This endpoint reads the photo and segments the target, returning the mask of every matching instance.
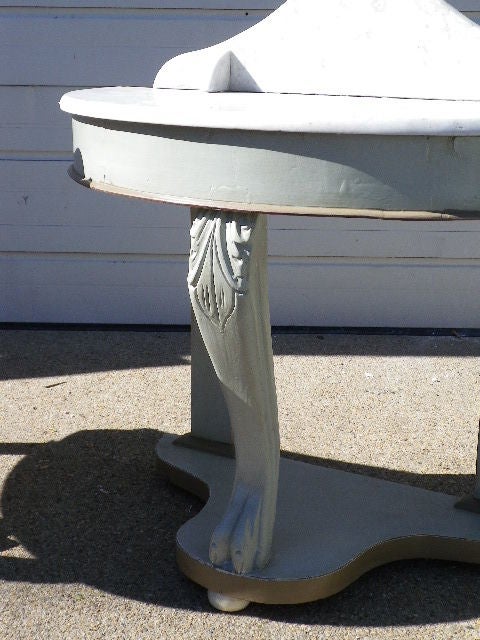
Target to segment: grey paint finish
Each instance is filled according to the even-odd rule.
[[[266,565],[270,557],[278,485],[279,443],[278,415],[271,340],[266,267],[267,219],[262,215],[217,212],[196,208],[190,233],[191,239],[188,285],[192,307],[200,332],[220,385],[229,414],[236,455],[236,472],[230,500],[223,516],[215,528],[210,541],[210,559],[217,567],[231,566],[236,573],[244,574]],[[210,402],[208,392],[204,402]]]
[[[184,202],[186,198],[212,202],[229,202],[250,205],[270,205],[272,214],[278,204],[296,207],[322,207],[364,209],[433,211],[480,211],[480,137],[456,138],[446,137],[345,135],[340,138],[336,135],[215,130],[141,125],[83,118],[73,118],[75,172],[98,183],[125,188],[172,202]]]
[[[191,375],[191,434],[197,437],[218,442],[231,443],[232,441],[229,415],[219,383],[204,343],[201,337],[195,316],[192,312],[191,325],[191,356],[192,360]]]
[[[157,454],[164,463],[206,484],[210,490],[210,498],[202,511],[182,526],[177,535],[177,545],[182,555],[189,558],[189,562],[182,561],[182,570],[206,587],[214,590],[221,583],[224,591],[235,597],[263,603],[296,603],[327,597],[339,591],[371,568],[399,559],[421,557],[480,562],[480,520],[476,514],[454,509],[457,497],[369,477],[282,458],[281,463],[279,493],[272,560],[265,569],[252,571],[247,578],[215,569],[208,557],[209,535],[227,503],[234,473],[234,459],[172,445],[172,437],[162,437],[157,447]],[[381,559],[368,556],[389,543],[388,549]]]

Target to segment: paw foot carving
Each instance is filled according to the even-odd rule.
[[[264,498],[260,490],[249,490],[241,486],[236,488],[224,517],[213,533],[210,545],[210,561],[217,566],[227,567],[231,566],[236,573],[244,574],[256,569],[262,569],[268,562],[272,534],[271,520],[266,512]]]

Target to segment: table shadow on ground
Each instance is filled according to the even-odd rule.
[[[175,565],[175,533],[181,525],[201,509],[200,501],[170,484],[159,475],[153,450],[161,433],[149,428],[134,431],[106,430],[80,431],[61,440],[43,444],[2,443],[0,454],[24,454],[5,480],[1,501],[3,519],[0,524],[0,580],[23,581],[34,583],[81,583],[127,598],[182,610],[209,610],[205,591],[182,576]],[[287,606],[252,605],[241,614],[297,624],[349,626],[381,626],[423,624],[465,620],[480,617],[480,567],[458,563],[423,561],[393,563],[370,572],[343,592],[326,600],[303,605]],[[302,460],[460,495],[472,489],[473,477],[465,475],[420,475],[296,455]],[[18,557],[19,543],[31,554],[30,558]]]

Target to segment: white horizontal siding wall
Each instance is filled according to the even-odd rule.
[[[211,45],[247,28],[281,3],[275,0],[81,0],[0,0],[0,130],[0,322],[189,323],[189,308],[186,287],[189,212],[182,207],[161,206],[93,193],[74,184],[65,174],[71,158],[70,119],[57,108],[59,97],[71,88],[108,85],[151,85],[156,72],[164,61],[181,52]],[[271,217],[269,238],[272,323],[279,325],[422,326],[480,327],[480,222],[438,223]],[[480,23],[480,0],[456,0],[452,3]]]

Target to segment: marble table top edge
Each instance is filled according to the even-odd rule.
[[[303,94],[237,93],[210,93],[196,90],[162,89],[143,87],[106,87],[97,89],[79,90],[65,94],[60,101],[61,109],[73,115],[90,118],[158,125],[205,128],[336,134],[455,136],[480,136],[480,101],[319,95]]]

